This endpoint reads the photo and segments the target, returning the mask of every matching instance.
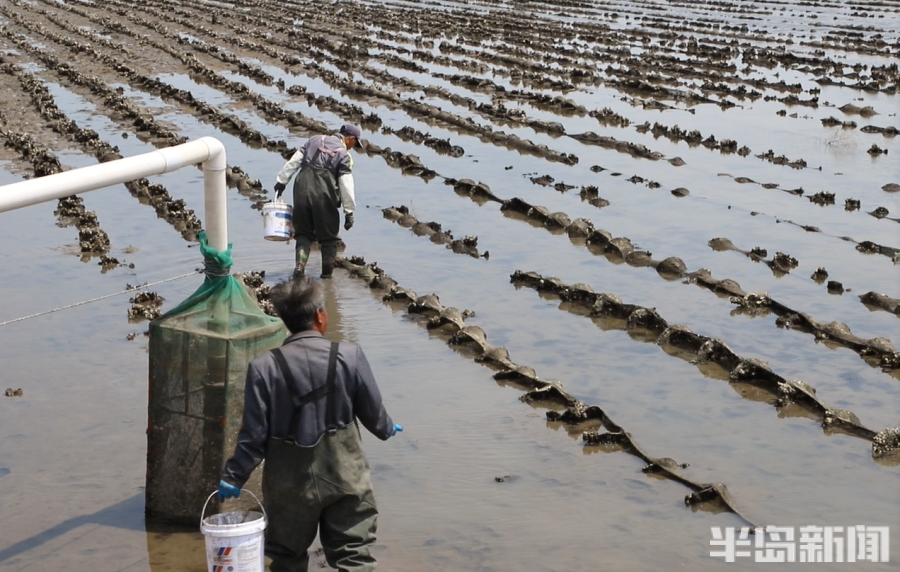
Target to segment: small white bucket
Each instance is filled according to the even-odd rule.
[[[265,509],[253,493],[247,490],[260,506],[262,513],[254,511],[239,511],[222,513],[205,518],[205,513],[208,503],[217,492],[213,492],[204,504],[200,528],[205,538],[208,572],[264,572],[264,532],[267,522]]]
[[[279,198],[272,202],[266,203],[262,206],[262,213],[264,225],[264,239],[272,241],[285,241],[290,240],[292,232],[292,206],[287,204]]]

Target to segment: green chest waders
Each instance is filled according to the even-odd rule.
[[[273,558],[272,571],[306,571],[308,563],[307,551],[318,530],[328,563],[340,570],[374,571],[375,561],[369,554],[369,547],[374,543],[377,511],[370,481],[370,469],[362,448],[358,426],[354,422],[338,429],[336,421],[335,379],[338,343],[331,343],[325,385],[302,396],[298,393],[293,376],[281,350],[272,351],[291,394],[294,406],[289,433],[284,439],[268,437],[263,476],[264,500],[269,519],[266,542],[266,553]],[[303,406],[322,398],[326,400],[327,430],[313,446],[299,446],[294,439]]]

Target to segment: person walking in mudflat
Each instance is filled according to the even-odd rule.
[[[349,342],[333,343],[324,338],[328,323],[321,283],[304,276],[278,284],[271,293],[272,304],[291,333],[282,346],[255,359],[248,367],[242,425],[233,456],[226,462],[219,485],[219,500],[237,496],[252,472],[264,459],[262,486],[268,522],[265,543],[265,554],[272,558],[271,572],[306,572],[309,560],[308,551],[318,532],[328,564],[342,572],[372,572],[377,564],[369,549],[374,544],[378,513],[370,481],[370,468],[363,450],[357,420],[376,437],[385,441],[403,429],[387,413],[371,369],[361,348]]]
[[[344,212],[344,229],[349,231],[354,224],[355,198],[354,180],[352,175],[353,161],[348,150],[359,146],[360,129],[352,125],[344,124],[337,134],[312,136],[285,164],[276,177],[275,191],[277,198],[281,196],[291,178],[297,173],[293,188],[293,206],[292,221],[296,243],[295,265],[294,276],[304,276],[313,241],[319,241],[322,254],[322,267],[321,278],[331,278],[337,253],[340,225],[338,209],[342,207]]]

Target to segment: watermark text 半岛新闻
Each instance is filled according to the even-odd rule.
[[[769,526],[751,533],[750,527],[711,527],[710,557],[724,558],[726,562],[734,562],[738,559],[753,558],[755,562],[810,562],[889,562],[889,527],[860,525],[848,526],[824,526],[809,525],[797,527],[800,536],[795,536],[795,526]]]

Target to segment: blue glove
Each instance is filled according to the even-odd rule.
[[[222,501],[227,498],[238,498],[240,494],[241,489],[232,485],[228,483],[223,480],[220,480],[218,490],[218,500]]]
[[[403,431],[405,429],[403,427],[397,424],[394,424],[392,429],[391,436],[393,436],[397,433]]]

